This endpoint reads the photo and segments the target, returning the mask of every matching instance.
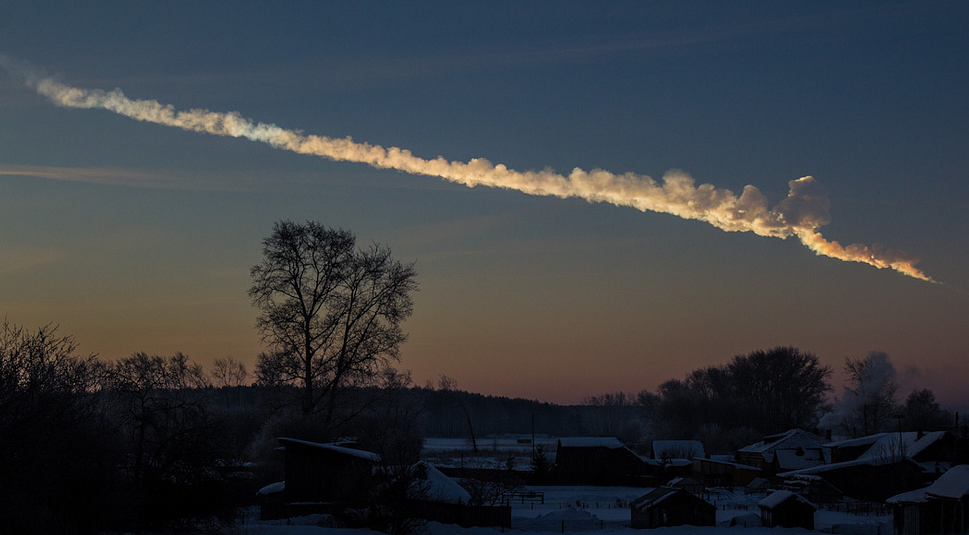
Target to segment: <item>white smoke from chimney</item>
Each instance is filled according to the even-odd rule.
[[[934,281],[914,266],[917,260],[898,252],[859,244],[845,246],[824,239],[817,229],[829,222],[827,194],[811,176],[789,181],[789,196],[770,209],[766,198],[755,186],[747,185],[739,196],[709,184],[697,185],[689,175],[677,170],[667,172],[660,183],[647,176],[630,173],[616,174],[600,169],[588,171],[577,168],[566,176],[549,169],[538,171],[517,171],[481,158],[465,162],[420,158],[405,149],[356,142],[349,138],[333,138],[284,129],[273,124],[256,123],[235,112],[222,113],[201,109],[179,111],[153,100],[129,99],[119,88],[111,91],[81,89],[68,86],[51,79],[23,75],[29,85],[56,105],[64,107],[105,109],[134,119],[215,135],[243,138],[268,144],[279,149],[341,161],[364,163],[373,167],[435,177],[470,187],[481,186],[510,189],[533,195],[580,198],[592,202],[603,202],[703,221],[728,232],[752,232],[761,236],[784,238],[793,236],[819,255],[891,269],[924,281]]]

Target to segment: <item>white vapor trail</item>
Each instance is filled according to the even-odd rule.
[[[65,85],[52,79],[25,76],[28,85],[59,107],[104,109],[138,120],[214,135],[243,138],[267,144],[278,149],[324,157],[332,160],[364,163],[376,168],[393,169],[407,173],[438,177],[470,187],[485,186],[515,190],[531,195],[580,198],[592,202],[603,202],[703,221],[725,231],[752,232],[758,235],[781,238],[795,237],[816,254],[893,270],[917,279],[935,282],[916,267],[917,259],[876,245],[851,244],[846,246],[825,239],[817,229],[830,221],[827,194],[812,176],[806,176],[789,182],[789,195],[770,209],[766,198],[755,186],[747,185],[739,196],[709,184],[696,185],[691,176],[679,171],[669,171],[659,183],[648,176],[630,173],[618,174],[599,169],[587,171],[575,167],[567,176],[548,169],[537,171],[517,171],[481,158],[465,162],[421,158],[404,149],[356,142],[349,138],[334,138],[304,133],[250,120],[235,112],[222,113],[201,109],[182,111],[156,101],[127,98],[119,88],[110,91],[81,89]]]

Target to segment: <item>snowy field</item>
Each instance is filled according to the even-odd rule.
[[[532,449],[532,436],[509,435],[511,436],[489,436],[480,438],[476,442],[479,454],[500,454],[531,455]],[[465,453],[469,454],[474,450],[469,438],[426,438],[423,445],[422,458]],[[548,454],[554,454],[558,438],[540,435],[534,438],[534,445],[542,445]]]
[[[804,535],[811,532],[802,529],[747,527],[726,527],[733,517],[758,512],[757,503],[762,496],[746,495],[742,492],[715,492],[703,497],[718,507],[718,527],[683,526],[650,530],[635,530],[629,527],[630,516],[628,502],[648,492],[649,488],[574,486],[537,486],[524,489],[544,493],[545,503],[529,502],[512,504],[512,529],[486,528],[463,528],[456,526],[429,522],[422,533],[426,535],[495,535],[499,533],[575,533],[673,535]],[[849,535],[892,535],[891,516],[858,516],[839,512],[820,510],[815,515],[816,531]],[[306,525],[286,525],[286,521],[259,522],[256,514],[241,526],[232,531],[232,535],[375,535],[379,532],[363,529],[346,529]],[[312,524],[320,521],[316,516],[290,520],[292,524],[303,523]]]

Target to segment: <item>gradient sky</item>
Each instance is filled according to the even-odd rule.
[[[939,285],[862,264],[818,256],[796,241],[719,230],[706,223],[622,207],[448,183],[443,180],[276,150],[263,144],[140,122],[105,111],[56,107],[12,75],[0,72],[0,312],[11,322],[32,327],[53,323],[79,340],[82,351],[113,359],[139,350],[167,355],[179,350],[204,363],[228,355],[252,364],[260,349],[247,274],[276,220],[313,220],[354,231],[362,242],[384,242],[403,260],[416,262],[420,285],[401,364],[420,383],[446,373],[463,389],[564,403],[615,389],[634,392],[750,351],[791,344],[840,369],[845,358],[885,350],[899,370],[904,390],[931,387],[945,404],[969,407],[969,60],[969,3],[964,1],[862,2],[439,2],[56,2],[9,0],[0,5],[0,53],[69,85],[89,89],[121,89],[130,97],[225,112],[303,132],[410,149],[417,156],[464,161],[480,156],[518,170],[595,168],[660,177],[674,168],[736,194],[752,183],[775,205],[788,194],[788,182],[810,174],[829,192],[831,222],[820,229],[828,240],[890,247],[921,258],[918,266]]]

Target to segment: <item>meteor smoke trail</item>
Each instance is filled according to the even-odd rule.
[[[333,138],[284,129],[273,124],[257,123],[234,112],[223,113],[200,109],[181,111],[153,100],[127,98],[119,88],[111,91],[81,89],[68,86],[49,78],[38,78],[24,75],[29,86],[59,107],[105,109],[133,119],[214,135],[243,138],[268,144],[274,148],[341,161],[364,163],[373,167],[435,177],[470,187],[483,186],[515,190],[531,195],[580,198],[592,202],[603,202],[703,221],[727,232],[752,232],[758,235],[785,239],[794,236],[816,254],[893,270],[921,280],[935,282],[915,267],[917,260],[900,252],[859,244],[843,245],[824,239],[817,229],[829,222],[827,194],[812,176],[806,176],[789,182],[789,196],[769,209],[766,198],[755,186],[747,185],[739,196],[709,184],[696,185],[691,176],[679,171],[669,171],[659,184],[648,176],[630,173],[616,174],[600,169],[588,171],[576,168],[566,176],[549,169],[538,171],[517,171],[481,158],[465,162],[420,158],[405,149],[356,142],[349,138]]]

